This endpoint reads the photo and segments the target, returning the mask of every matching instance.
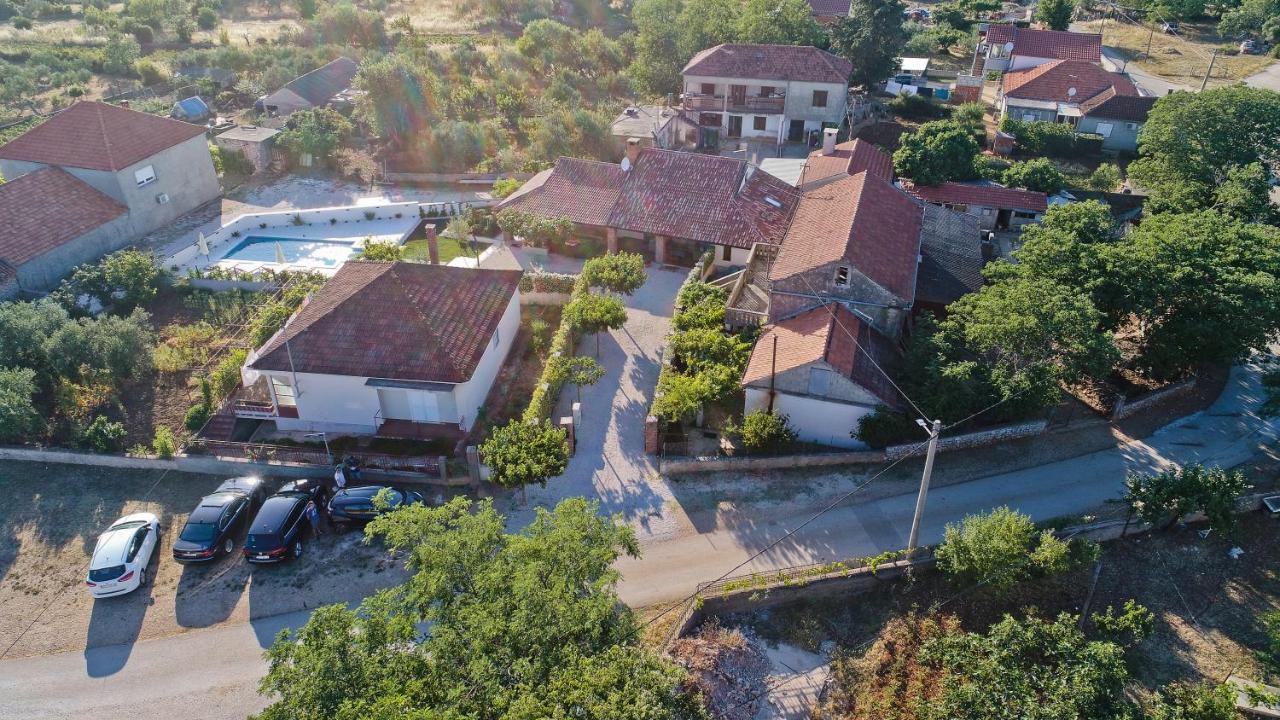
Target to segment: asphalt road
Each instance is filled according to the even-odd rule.
[[[46,657],[0,661],[0,718],[93,718],[188,717],[196,707],[201,718],[241,718],[265,705],[253,690],[265,669],[261,654],[279,628],[304,622],[305,612],[120,646]],[[938,541],[946,523],[983,509],[1005,504],[1041,519],[1078,513],[1120,496],[1125,470],[1158,468],[1174,463],[1200,462],[1228,466],[1245,461],[1276,438],[1276,426],[1248,412],[1261,401],[1256,365],[1234,369],[1222,397],[1209,410],[1183,419],[1146,439],[1047,465],[937,489],[930,494],[921,536],[923,544]],[[619,563],[625,578],[619,590],[624,600],[635,607],[678,599],[690,593],[700,581],[713,580],[804,521],[810,512],[758,525],[743,522],[732,528],[646,544],[643,558]],[[913,494],[837,507],[740,571],[776,569],[801,563],[849,558],[901,547],[905,541],[914,504]],[[102,677],[102,667],[116,671]]]

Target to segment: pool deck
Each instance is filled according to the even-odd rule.
[[[418,217],[397,219],[384,219],[328,226],[274,227],[247,231],[244,237],[238,238],[222,247],[220,253],[212,249],[209,258],[201,258],[191,265],[198,268],[218,267],[249,272],[264,269],[303,269],[328,274],[336,271],[341,264],[331,267],[301,263],[287,263],[283,266],[276,263],[241,260],[222,257],[246,239],[255,238],[321,240],[350,243],[359,248],[367,242],[376,242],[402,244],[417,225]]]

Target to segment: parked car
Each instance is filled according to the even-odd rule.
[[[299,558],[303,552],[303,540],[310,526],[305,516],[306,507],[313,502],[318,507],[323,507],[327,496],[327,488],[323,483],[311,480],[300,480],[287,483],[265,500],[253,520],[243,548],[243,553],[248,562],[264,564]]]
[[[94,599],[122,595],[133,591],[147,582],[147,570],[159,540],[160,529],[158,517],[151,513],[136,513],[121,518],[113,523],[99,538],[93,552],[85,583]]]
[[[370,485],[343,489],[335,493],[329,503],[328,509],[330,520],[336,524],[345,523],[365,523],[385,513],[405,505],[421,503],[424,497],[418,492],[391,486]],[[385,491],[385,505],[376,501],[377,496]]]
[[[174,560],[180,563],[198,563],[211,561],[220,555],[229,555],[234,549],[237,535],[245,528],[254,511],[266,497],[266,486],[260,477],[243,477],[226,480],[212,493],[204,497],[188,518],[185,525],[173,544],[172,553]]]
[[[1161,29],[1163,34],[1176,35],[1180,30],[1180,26],[1178,21],[1166,21],[1161,23]]]

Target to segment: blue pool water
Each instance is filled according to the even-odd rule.
[[[287,264],[303,266],[332,268],[342,264],[357,252],[353,241],[313,239],[280,238],[257,236],[249,236],[230,249],[221,259],[271,263],[277,263],[277,245]]]

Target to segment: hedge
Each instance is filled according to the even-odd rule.
[[[548,272],[526,272],[520,279],[519,288],[522,293],[536,292],[541,293],[573,293],[578,277],[577,275]]]
[[[527,422],[538,422],[549,417],[556,405],[564,380],[553,371],[552,363],[548,362],[544,367],[522,417]],[[567,356],[571,354],[578,337],[567,316],[564,316],[550,342],[548,358],[558,356]],[[585,275],[572,276],[543,273],[561,278],[573,278],[570,293],[573,299],[586,294],[590,291]],[[563,290],[539,290],[549,292],[563,292]],[[522,291],[524,278],[522,278]]]

